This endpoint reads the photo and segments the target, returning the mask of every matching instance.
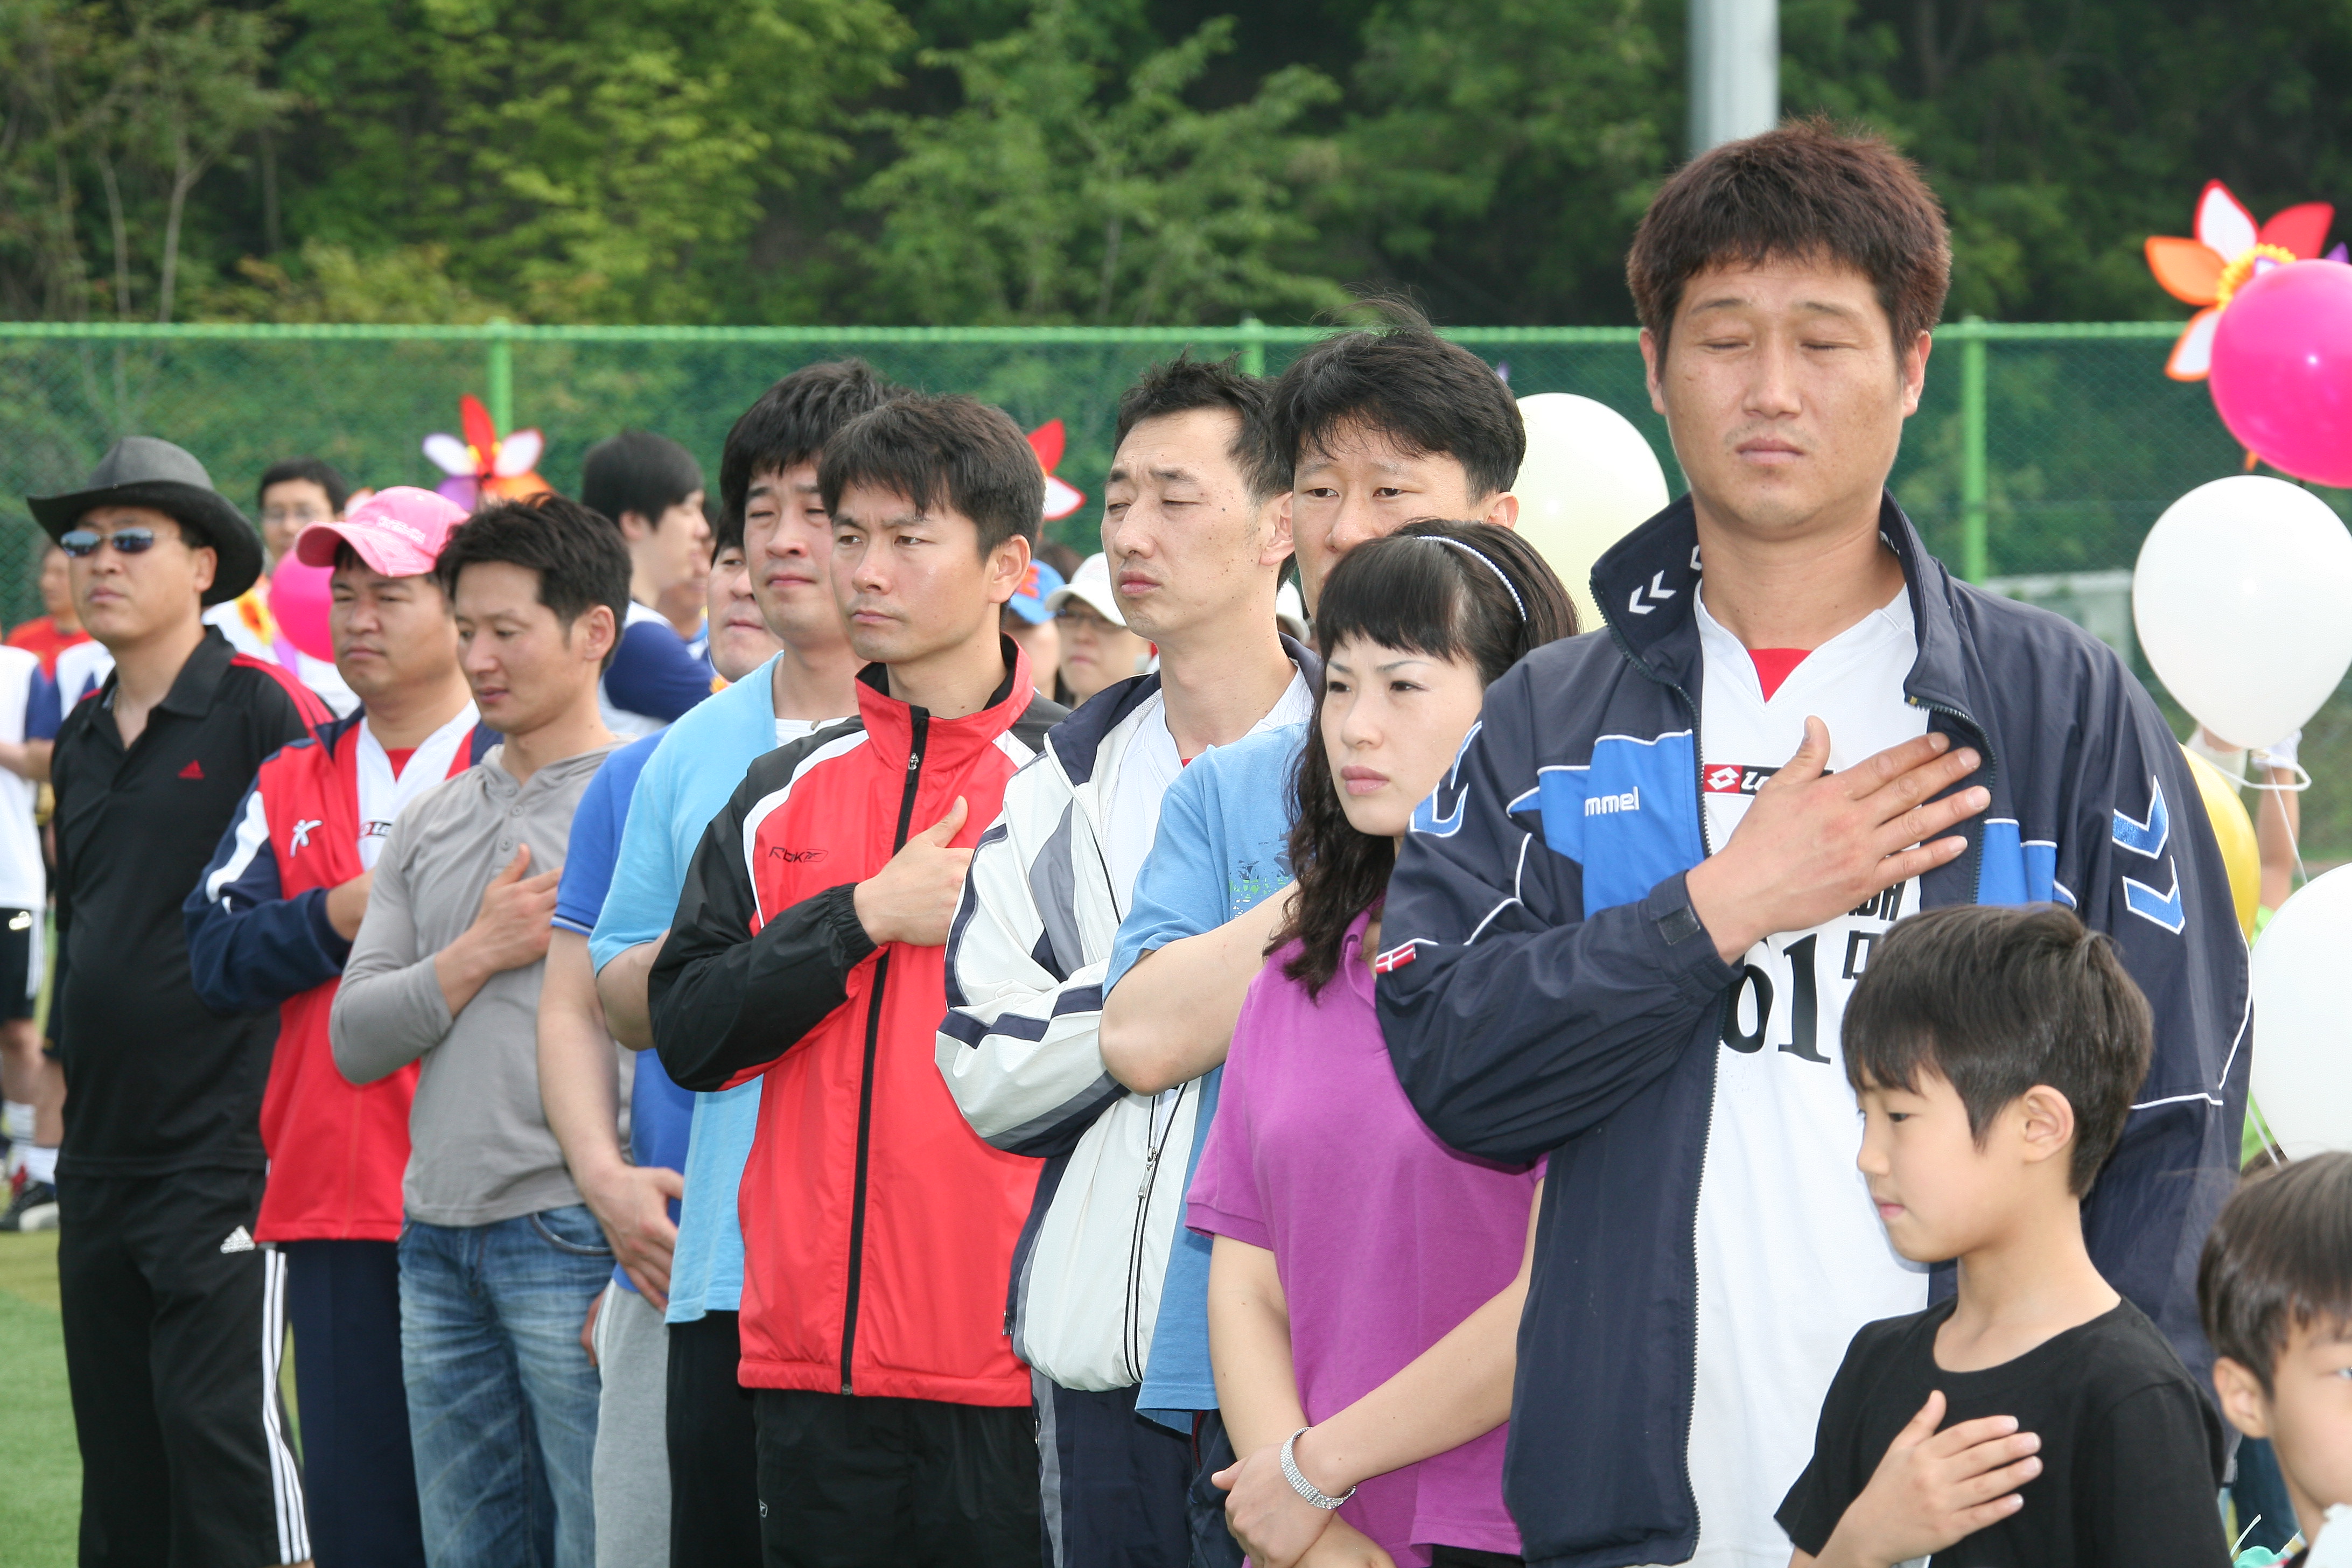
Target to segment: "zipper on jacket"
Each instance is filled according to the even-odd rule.
[[[1989,731],[1969,714],[1958,709],[1910,697],[1906,693],[1906,700],[1931,712],[1947,718],[1974,732],[1984,760],[1983,784],[1990,797],[1997,769],[1997,759],[1989,739]],[[1971,844],[1971,902],[1981,903],[1984,836],[1981,825]]]
[[[862,1258],[869,1164],[871,1124],[880,1026],[884,1007],[889,957],[887,948],[878,955],[870,994],[863,1058],[856,1141],[844,1329],[841,1349],[841,1393],[845,1396],[854,1393],[852,1371],[862,1277]],[[928,732],[928,711],[910,708],[909,757],[904,778],[899,813],[892,843],[893,856],[905,847],[909,832]]]

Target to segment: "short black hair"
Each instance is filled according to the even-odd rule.
[[[1136,426],[1145,420],[1204,409],[1223,409],[1234,414],[1239,424],[1228,452],[1243,475],[1250,500],[1260,503],[1287,489],[1291,466],[1274,441],[1270,419],[1272,402],[1267,383],[1239,369],[1238,355],[1214,362],[1194,361],[1188,350],[1175,359],[1151,366],[1120,396],[1113,441],[1114,452]]]
[[[1916,165],[1874,132],[1841,130],[1822,117],[1793,121],[1759,135],[1718,145],[1690,161],[1658,190],[1638,226],[1627,260],[1627,274],[1638,317],[1664,350],[1685,289],[1692,278],[1717,264],[1755,265],[1771,259],[1823,259],[1855,269],[1869,279],[1890,322],[1896,356],[1906,355],[1916,335],[1937,324],[1948,289],[1952,251],[1942,207]]]
[[[268,489],[278,484],[291,481],[309,481],[316,484],[327,494],[331,512],[340,517],[343,511],[352,487],[336,468],[322,459],[306,456],[280,460],[264,470],[257,487],[257,509],[260,507]]]
[[[2203,1329],[2215,1352],[2249,1368],[2270,1394],[2277,1359],[2294,1330],[2324,1321],[2340,1328],[2352,1324],[2352,1153],[2331,1151],[2251,1174],[2224,1205],[2204,1243],[2198,1276],[2198,1298]]]
[[[734,423],[723,447],[719,474],[722,521],[714,526],[716,539],[730,537],[739,542],[751,485],[757,473],[783,470],[817,458],[834,434],[853,418],[906,394],[857,358],[806,365],[772,384]]]
[[[580,500],[616,526],[624,514],[634,511],[656,526],[665,512],[704,488],[702,470],[687,448],[667,437],[642,430],[625,430],[591,447],[583,458]]]
[[[1946,1079],[1960,1097],[1980,1146],[1995,1116],[2037,1084],[2058,1089],[2074,1111],[2076,1129],[2069,1175],[2070,1191],[2085,1196],[2120,1137],[2135,1093],[2147,1076],[2154,1045],[2151,1011],[2109,937],[2088,931],[2072,911],[2055,905],[1944,907],[1904,919],[1871,946],[1842,1023],[1844,1066],[1851,1086],[1916,1089],[1922,1071]]]
[[[873,409],[844,426],[824,447],[820,459],[818,486],[827,512],[835,511],[842,491],[855,484],[867,485],[898,493],[926,512],[942,503],[975,522],[982,558],[1015,535],[1035,542],[1041,529],[1045,489],[1043,467],[1020,428],[1004,411],[963,395],[910,394]]]
[[[453,528],[436,563],[435,576],[453,605],[460,572],[468,565],[500,563],[523,566],[537,574],[537,601],[550,608],[568,636],[573,623],[598,605],[608,606],[614,616],[614,650],[627,621],[632,563],[616,529],[607,519],[577,501],[549,492],[521,500],[491,502]]]
[[[1399,301],[1382,301],[1390,323],[1381,329],[1342,331],[1310,348],[1284,371],[1272,388],[1271,431],[1287,488],[1297,465],[1343,434],[1360,428],[1385,438],[1410,455],[1450,455],[1463,467],[1473,498],[1507,490],[1515,482],[1526,451],[1525,426],[1517,404],[1494,369],[1471,352],[1438,335],[1420,314]]]

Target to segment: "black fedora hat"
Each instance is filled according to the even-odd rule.
[[[258,580],[265,561],[258,531],[234,504],[216,491],[202,464],[184,449],[157,437],[133,436],[120,439],[100,462],[83,489],[68,494],[26,498],[34,517],[52,539],[61,539],[89,510],[104,506],[141,506],[161,510],[196,531],[217,554],[215,577],[201,601],[206,607],[236,598]]]

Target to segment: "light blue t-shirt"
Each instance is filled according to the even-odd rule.
[[[670,927],[687,873],[709,821],[722,810],[751,763],[778,744],[771,662],[684,713],[666,731],[638,780],[610,889],[590,940],[591,960],[599,970],[628,948],[655,940]],[[736,1196],[758,1121],[761,1080],[755,1079],[729,1090],[695,1094],[684,1177],[685,1191],[672,1268],[667,1322],[695,1321],[710,1310],[739,1310],[744,1266]]]
[[[1291,772],[1309,726],[1294,724],[1266,730],[1199,756],[1171,785],[1162,803],[1153,847],[1136,880],[1129,910],[1116,936],[1103,990],[1108,994],[1143,953],[1217,928],[1288,886],[1293,879],[1286,854],[1290,826]],[[1163,1283],[1153,1342],[1137,1404],[1139,1415],[1189,1434],[1194,1412],[1218,1408],[1210,1360],[1206,1303],[1211,1241],[1205,1236],[1180,1226]],[[1221,1068],[1205,1074],[1186,1176],[1188,1187],[1213,1119],[1222,1075]]]

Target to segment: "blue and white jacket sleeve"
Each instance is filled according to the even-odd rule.
[[[1488,689],[1483,714],[1435,794],[1417,810],[1388,887],[1377,992],[1380,1017],[1400,1081],[1430,1129],[1458,1150],[1490,1159],[1529,1162],[1602,1121],[1669,1069],[1697,1038],[1733,978],[1690,906],[1680,863],[1663,852],[1655,867],[1612,865],[1604,878],[1579,861],[1581,817],[1572,809],[1548,823],[1532,741],[1539,731],[1528,665],[1524,662]]]
[[[948,1011],[937,1036],[937,1061],[948,1089],[976,1133],[997,1149],[1035,1158],[1068,1153],[1106,1107],[1127,1092],[1104,1067],[1098,1040],[1104,977],[1117,922],[1100,863],[1086,817],[1050,758],[1039,757],[1009,781],[1000,818],[981,835],[946,948]]]
[[[2195,1280],[2203,1238],[2235,1182],[2252,1044],[2247,958],[2221,854],[2187,762],[2152,700],[2117,664],[2112,680],[2091,682],[2080,790],[2063,831],[2074,842],[2052,896],[2074,904],[2086,925],[2111,937],[2152,1007],[2155,1037],[2151,1064],[2116,1151],[2086,1201],[2082,1220],[2091,1255],[2107,1281],[2147,1313],[2200,1375],[2210,1358],[2200,1328]]]
[[[215,1012],[226,1015],[263,1010],[341,975],[352,944],[335,931],[326,914],[326,889],[310,889],[289,899],[283,894],[262,784],[257,780],[239,806],[202,878],[183,905],[193,982],[199,997]]]

